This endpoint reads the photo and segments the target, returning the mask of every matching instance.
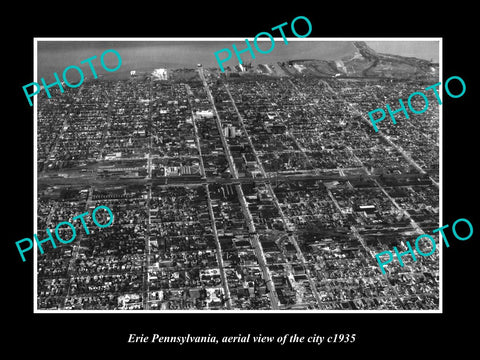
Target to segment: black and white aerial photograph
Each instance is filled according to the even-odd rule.
[[[289,41],[287,46],[279,37],[271,54],[252,57],[250,52],[239,53],[242,64],[234,56],[220,69],[212,53],[236,45],[237,49],[246,48],[246,42],[172,39],[168,41],[68,40],[56,41],[37,39],[38,78],[51,85],[54,71],[96,55],[95,79],[86,62],[81,67],[85,79],[78,78],[79,71],[70,71],[63,78],[79,87],[53,86],[37,95],[37,233],[40,240],[61,221],[70,221],[76,228],[76,240],[53,249],[48,243],[36,259],[36,305],[38,310],[247,311],[289,311],[438,310],[440,297],[439,251],[427,257],[406,255],[386,266],[383,274],[375,255],[396,247],[400,253],[408,250],[406,243],[439,227],[439,156],[440,108],[433,92],[424,89],[439,82],[440,39],[321,40]],[[376,124],[377,133],[366,113],[389,104],[393,112],[401,106],[398,99],[423,90],[428,101],[419,96],[408,99],[414,109],[429,108],[421,114],[396,112],[396,125],[388,118]],[[75,216],[100,206],[108,206],[114,215],[113,225],[98,230],[87,215],[88,236]],[[102,69],[99,55],[110,48],[116,50],[103,57],[107,69],[120,68],[112,73]],[[60,238],[71,239],[72,228],[60,227]],[[425,241],[422,247],[427,254],[433,245]],[[265,50],[271,42],[257,42]]]
[[[4,23],[2,154],[3,256],[2,297],[4,301],[5,348],[19,354],[31,347],[39,359],[72,356],[112,359],[160,358],[199,359],[207,358],[338,359],[406,356],[436,358],[448,349],[468,353],[477,342],[477,333],[464,325],[474,321],[479,228],[477,161],[478,88],[473,7],[457,3],[447,8],[438,4],[368,2],[268,3],[264,13],[260,2],[208,3],[137,3],[98,3],[85,5],[34,3],[9,12]]]

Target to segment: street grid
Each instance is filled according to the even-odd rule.
[[[438,163],[411,151],[416,142],[402,142],[397,134],[401,125],[375,135],[363,113],[377,88],[369,84],[312,79],[257,79],[240,81],[218,78],[200,66],[196,81],[184,82],[128,80],[82,87],[83,94],[89,92],[105,103],[97,109],[77,101],[82,92],[53,97],[39,113],[39,158],[44,166],[38,172],[39,202],[39,231],[62,220],[78,207],[83,210],[100,205],[110,206],[115,216],[115,226],[78,239],[72,244],[38,255],[38,309],[125,310],[222,310],[345,310],[368,309],[408,310],[439,309],[439,254],[413,262],[404,258],[405,267],[389,265],[386,277],[380,274],[374,255],[396,244],[405,250],[402,241],[427,232],[438,224]],[[433,136],[420,135],[423,144],[438,149],[438,107],[415,121],[422,123],[421,131],[430,125]],[[385,91],[394,91],[396,87],[419,87],[422,83],[388,83],[378,80]],[[61,198],[58,191],[88,189],[88,194]],[[69,165],[59,169],[55,157],[80,152],[68,160]],[[127,87],[137,89],[124,101],[118,95]],[[416,135],[420,130],[408,123],[404,128]],[[331,160],[335,151],[345,155],[340,161]],[[367,95],[361,96],[350,90],[356,86]],[[372,159],[367,152],[378,151],[381,155]],[[164,101],[162,92],[176,96]],[[88,126],[97,128],[101,134],[99,138]],[[411,199],[422,200],[418,209]],[[72,106],[68,111],[62,110],[66,102]],[[167,137],[177,129],[177,137]]]

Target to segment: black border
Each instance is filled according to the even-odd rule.
[[[251,357],[259,355],[259,351],[267,349],[269,353],[298,354],[309,352],[315,354],[344,353],[390,356],[397,352],[407,355],[422,352],[431,355],[444,348],[455,346],[465,350],[474,344],[474,331],[465,326],[476,312],[474,270],[478,238],[478,214],[474,211],[478,194],[475,172],[476,159],[475,106],[478,92],[474,78],[477,70],[474,39],[469,39],[465,9],[449,9],[436,14],[435,3],[426,12],[407,4],[399,4],[393,9],[377,8],[373,4],[333,5],[272,4],[269,10],[261,13],[256,3],[197,4],[198,10],[185,3],[177,9],[166,8],[162,3],[145,5],[115,3],[104,9],[92,4],[69,9],[32,9],[16,12],[13,28],[3,23],[6,49],[10,55],[3,57],[6,80],[3,105],[6,110],[3,124],[4,184],[4,205],[7,215],[4,225],[6,235],[2,244],[5,263],[4,313],[9,319],[7,344],[17,351],[27,344],[36,351],[65,356],[64,351],[77,349],[81,352],[113,354],[145,354],[164,357],[164,351],[191,352],[196,355],[227,357],[247,350]],[[161,314],[33,314],[33,258],[22,264],[13,242],[33,235],[33,109],[28,106],[21,87],[33,80],[33,37],[40,37],[250,37],[300,15],[308,17],[314,27],[310,37],[443,37],[443,80],[455,74],[463,78],[467,86],[467,93],[460,99],[443,98],[443,224],[452,224],[457,218],[468,218],[476,229],[472,238],[464,242],[452,240],[448,249],[444,247],[443,284],[444,314]],[[303,335],[357,334],[356,343],[323,345],[293,344],[283,347],[276,345],[193,345],[127,344],[128,333],[172,335],[235,335],[248,333],[275,336],[287,333]]]

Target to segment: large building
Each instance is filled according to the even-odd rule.
[[[152,74],[155,77],[160,80],[168,80],[168,74],[167,69],[159,68],[160,69],[155,69]]]

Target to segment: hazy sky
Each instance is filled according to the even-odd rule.
[[[415,57],[427,60],[433,60],[433,62],[439,62],[439,41],[392,41],[366,41],[367,45],[377,52],[411,57]]]

